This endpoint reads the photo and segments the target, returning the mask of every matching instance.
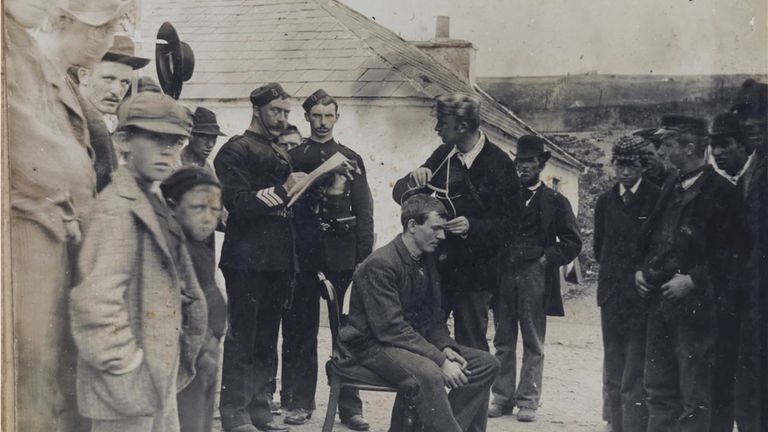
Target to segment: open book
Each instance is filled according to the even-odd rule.
[[[313,184],[324,175],[347,163],[351,162],[339,152],[337,152],[305,177],[294,185],[288,192],[288,196],[291,198],[287,206],[289,207],[296,202],[301,195]]]

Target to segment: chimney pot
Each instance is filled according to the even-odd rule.
[[[450,39],[450,16],[437,16],[436,23],[436,39]]]

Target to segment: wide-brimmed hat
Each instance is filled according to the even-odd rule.
[[[160,85],[164,92],[177,100],[180,96],[183,83],[189,80],[194,72],[195,58],[191,47],[185,42],[181,41],[174,27],[168,22],[164,22],[158,31],[157,35],[157,39],[166,41],[165,45],[159,42],[156,46],[155,57],[157,73]]]
[[[519,159],[524,159],[541,158],[545,161],[551,157],[551,152],[545,150],[546,141],[542,137],[531,135],[524,135],[518,139],[516,158]]]
[[[192,134],[201,134],[217,136],[227,136],[221,132],[220,127],[217,121],[215,113],[203,107],[197,107],[194,113],[194,122],[192,130]]]
[[[102,61],[116,62],[130,66],[135,70],[145,67],[150,61],[150,59],[135,56],[135,47],[133,41],[129,36],[121,35],[115,35],[113,41],[113,45],[106,54],[102,57]]]
[[[94,27],[101,26],[125,14],[134,3],[134,0],[60,0],[59,7],[65,12],[81,22]]]

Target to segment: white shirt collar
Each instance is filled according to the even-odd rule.
[[[641,176],[636,182],[629,190],[630,190],[632,194],[636,194],[638,190],[642,180]],[[619,192],[620,196],[624,196],[624,193],[625,195],[627,189],[626,188],[621,182],[619,185]]]
[[[110,133],[114,133],[117,128],[118,124],[118,119],[116,115],[112,114],[102,114],[103,119],[107,128]]]
[[[740,179],[748,170],[753,162],[754,158],[756,152],[753,151],[748,158],[740,172],[733,176],[722,170],[718,167],[716,163],[713,163],[713,166],[716,172],[731,182],[732,184],[737,185]]]
[[[703,174],[703,171],[699,172],[699,173],[692,177],[682,181],[681,184],[682,188],[685,190],[689,189]]]
[[[463,154],[456,146],[452,151],[450,157],[454,154],[458,153],[458,158],[464,165],[468,169],[470,169],[474,161],[484,146],[486,138],[483,132],[479,130],[479,136],[478,140],[471,150]]]
[[[540,180],[538,182],[531,186],[527,187],[527,189],[535,192],[537,190],[541,187],[542,183]]]

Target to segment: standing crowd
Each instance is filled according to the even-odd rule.
[[[412,403],[423,431],[486,431],[487,418],[514,414],[520,422],[535,422],[541,398],[547,316],[564,316],[560,269],[578,257],[583,245],[569,200],[542,182],[541,174],[551,156],[545,139],[534,134],[519,137],[514,161],[481,130],[481,99],[475,94],[449,93],[436,98],[436,131],[443,143],[422,164],[393,184],[392,197],[401,207],[402,234],[374,251],[373,201],[363,158],[334,138],[334,125],[341,119],[338,100],[319,89],[301,104],[312,134],[306,140],[288,120],[292,97],[276,82],[251,91],[252,118],[243,133],[229,138],[209,162],[220,131],[215,112],[200,106],[194,112],[163,93],[151,79],[134,77],[150,60],[136,56],[131,38],[115,34],[130,0],[8,0],[4,3],[8,142],[10,164],[11,240],[15,358],[16,431],[212,431],[218,373],[221,369],[219,412],[225,432],[288,431],[274,417],[284,412],[283,424],[302,425],[316,410],[321,273],[335,287],[340,300],[350,291],[350,307],[338,335],[351,360],[399,389],[389,430],[401,432],[406,405]],[[741,431],[765,431],[765,329],[766,229],[759,224],[768,204],[766,149],[768,85],[745,81],[731,109],[711,121],[675,114],[662,116],[659,126],[622,137],[614,144],[611,161],[618,183],[599,198],[595,211],[594,251],[600,266],[598,297],[603,328],[605,418],[613,431],[731,431],[735,421]],[[338,411],[341,423],[351,430],[368,430],[359,393],[343,387]],[[300,197],[296,191],[318,167],[340,154],[344,163],[315,180]],[[216,285],[214,233],[225,232],[219,265],[226,280],[225,292]],[[486,342],[490,309],[495,320],[494,355]],[[275,401],[279,350],[282,362],[279,401]],[[517,366],[517,337],[522,337],[522,364]],[[446,324],[453,318],[454,337]]]

